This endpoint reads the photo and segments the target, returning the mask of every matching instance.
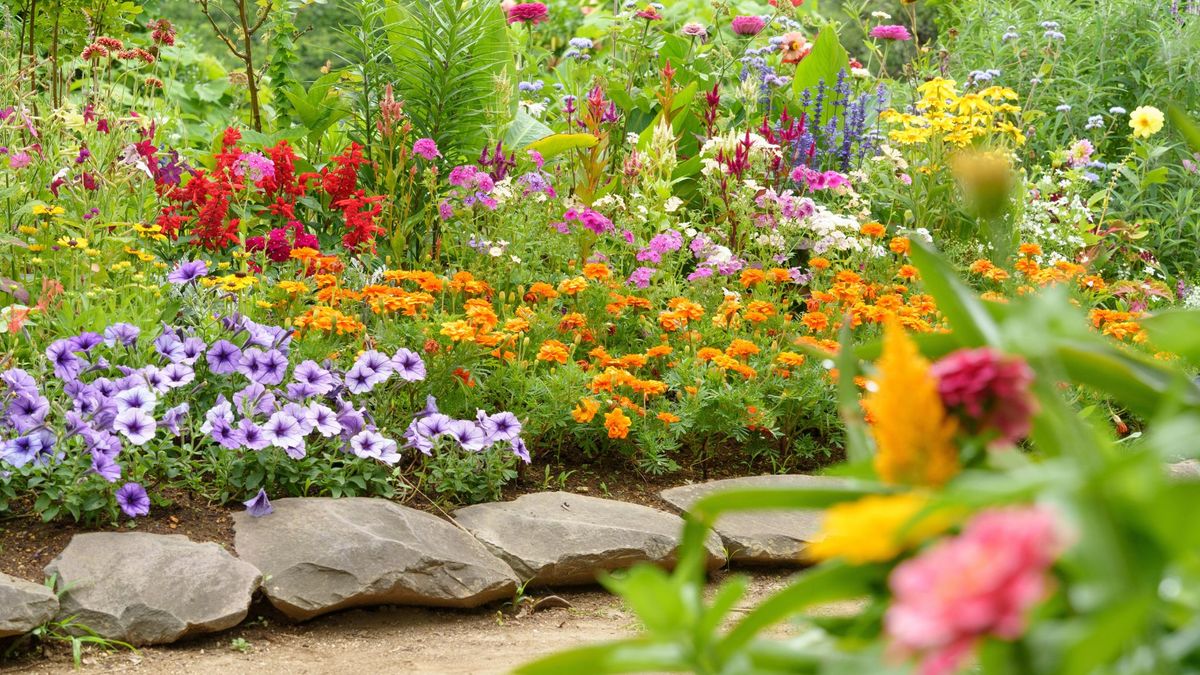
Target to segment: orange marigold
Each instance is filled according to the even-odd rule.
[[[553,362],[557,362],[561,364],[566,364],[569,356],[567,346],[560,341],[551,339],[542,343],[537,354],[536,359],[540,361]]]
[[[669,412],[663,411],[665,412],[659,412],[655,417],[666,424],[672,424],[681,421],[681,418]]]
[[[588,423],[593,419],[599,410],[600,404],[596,400],[589,398],[585,398],[580,400],[576,407],[570,412],[574,420],[579,423]]]
[[[744,339],[735,339],[730,343],[725,352],[728,356],[736,358],[744,358],[752,355],[757,354],[761,351],[759,347],[752,342]]]
[[[863,235],[875,238],[882,237],[886,231],[885,227],[879,222],[872,221],[864,224],[860,227],[860,231]]]
[[[587,263],[583,269],[583,273],[586,278],[598,281],[606,280],[610,278],[612,274],[608,266],[603,263]]]
[[[628,435],[631,423],[631,419],[618,407],[605,415],[605,426],[608,432],[609,438],[618,439],[625,439]]]
[[[766,280],[766,274],[763,270],[755,268],[748,268],[743,270],[740,276],[740,282],[744,287],[748,288]]]

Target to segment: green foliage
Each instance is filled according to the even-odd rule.
[[[511,118],[513,101],[509,96],[514,85],[513,54],[502,10],[494,4],[477,0],[461,3],[451,0],[433,0],[427,3],[396,0],[387,5],[386,31],[397,92],[406,102],[406,111],[420,136],[434,139],[443,154],[453,159],[475,154],[488,140],[488,130],[498,128]]]

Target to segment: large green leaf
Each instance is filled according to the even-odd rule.
[[[615,673],[651,672],[655,671],[680,672],[690,669],[681,645],[642,639],[631,639],[583,647],[555,654],[521,666],[513,671],[516,675],[561,675],[565,673],[585,673],[599,675]]]
[[[509,126],[503,139],[506,147],[513,148],[523,148],[540,139],[554,134],[552,129],[524,110],[519,110]]]
[[[910,257],[914,265],[919,269],[924,287],[934,298],[940,311],[950,324],[959,341],[966,346],[997,346],[1000,341],[1000,333],[996,322],[978,297],[957,275],[949,263],[935,252],[930,245],[918,237],[913,239]]]
[[[1151,343],[1157,347],[1177,354],[1189,361],[1192,365],[1200,366],[1200,310],[1174,309],[1155,313],[1151,316],[1140,319],[1139,322],[1148,333]]]
[[[549,159],[570,150],[595,147],[599,140],[593,135],[585,133],[577,133],[575,134],[554,134],[538,140],[528,145],[526,149],[538,152],[544,159]]]
[[[1182,108],[1176,105],[1170,105],[1168,108],[1168,115],[1172,125],[1178,129],[1191,149],[1195,152],[1200,152],[1200,125],[1190,118]]]
[[[1168,396],[1177,396],[1179,402],[1190,407],[1200,407],[1200,387],[1176,369],[1168,365],[1128,352],[1106,343],[1075,340],[1061,340],[1056,345],[1055,353],[1072,381],[1090,387],[1119,401],[1133,410],[1142,414],[1151,415],[1157,412]]]
[[[823,81],[829,90],[835,86],[839,71],[849,70],[849,55],[840,43],[837,31],[833,26],[826,26],[820,30],[812,50],[797,66],[793,76],[792,89],[794,96],[798,98],[807,89],[811,89],[814,97],[819,83]],[[818,126],[821,121],[812,118],[809,126]]]

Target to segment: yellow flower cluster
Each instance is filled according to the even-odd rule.
[[[949,528],[953,520],[943,513],[922,514],[930,502],[927,497],[919,493],[904,493],[892,495],[870,495],[853,502],[841,503],[828,508],[825,513],[819,538],[807,546],[806,554],[817,562],[840,557],[853,565],[889,561]]]
[[[997,135],[1009,137],[1016,145],[1022,145],[1026,138],[1014,121],[1019,119],[1020,108],[1012,102],[1018,98],[1016,92],[1009,88],[994,86],[975,92],[959,93],[955,81],[943,78],[935,78],[919,86],[918,90],[922,97],[916,104],[916,114],[890,109],[883,112],[880,117],[885,122],[902,125],[899,129],[894,129],[888,134],[891,140],[902,145],[922,144],[938,139],[959,147],[965,147],[977,139]]]

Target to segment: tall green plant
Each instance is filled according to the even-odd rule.
[[[419,135],[434,139],[442,153],[451,160],[476,154],[491,137],[500,137],[499,129],[512,119],[515,70],[513,51],[503,13],[498,4],[481,0],[440,0],[418,1],[396,0],[387,8],[387,29],[397,96],[405,101],[405,110]]]

